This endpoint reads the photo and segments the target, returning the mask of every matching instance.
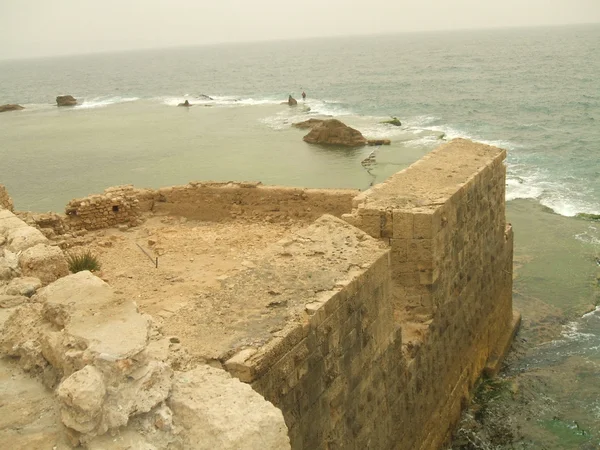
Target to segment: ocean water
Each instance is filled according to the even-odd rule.
[[[575,216],[600,212],[600,25],[543,28],[403,34],[185,48],[28,60],[0,61],[0,103],[21,103],[26,110],[0,114],[0,183],[7,185],[19,210],[62,211],[67,201],[118,184],[155,187],[197,180],[259,180],[263,183],[313,187],[347,187],[365,189],[417,160],[445,140],[462,136],[508,149],[507,214],[515,229],[515,305],[523,314],[523,329],[503,378],[523,387],[505,402],[516,430],[513,447],[489,442],[479,448],[597,448],[600,444],[600,311],[591,312],[599,301],[600,223]],[[348,149],[312,147],[302,141],[303,132],[289,126],[295,121],[331,115],[362,131],[367,137],[392,139],[391,147]],[[71,94],[81,101],[75,108],[55,108],[54,98],[60,94]],[[304,89],[308,97],[295,108],[279,104],[291,94],[298,98]],[[400,128],[379,123],[393,115],[402,119]],[[367,170],[360,162],[375,151],[376,164]],[[188,109],[175,106],[187,98],[194,106]]]

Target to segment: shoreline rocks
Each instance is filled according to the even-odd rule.
[[[62,106],[73,106],[77,105],[77,101],[73,96],[69,95],[65,95],[63,96],[57,96],[56,99],[57,106],[61,107]]]
[[[17,104],[3,104],[5,105],[0,105],[0,112],[16,111],[25,109],[26,108],[22,106]]]
[[[297,100],[295,99],[290,95],[289,94],[288,100],[285,102],[280,103],[282,104],[286,104],[290,106],[297,106]]]
[[[181,103],[178,104],[178,107],[190,107],[194,105],[190,104],[188,100],[185,100],[185,102]]]
[[[387,124],[395,126],[401,126],[402,124],[400,120],[397,117],[393,116],[392,116],[390,120],[388,120],[380,122],[380,123],[385,124]]]
[[[324,120],[319,124],[314,126],[310,132],[302,139],[306,142],[312,144],[333,145],[351,147],[357,147],[366,145],[368,141],[359,131],[346,125],[337,119]]]

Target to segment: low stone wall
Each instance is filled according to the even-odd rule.
[[[359,191],[353,190],[309,189],[272,186],[264,186],[259,183],[239,183],[193,182],[186,185],[161,188],[157,190],[149,189],[135,189],[132,185],[107,188],[104,193],[73,200],[66,206],[66,218],[59,228],[56,223],[52,227],[57,234],[61,231],[57,228],[78,230],[82,229],[91,230],[112,227],[121,224],[136,225],[143,213],[151,211],[158,214],[167,214],[197,220],[218,222],[239,219],[276,221],[295,220],[313,221],[325,213],[338,216],[351,211],[352,199]]]
[[[8,193],[4,185],[0,184],[0,209],[5,208],[3,209],[7,209],[12,212],[14,209],[14,205],[12,199]]]
[[[134,189],[130,184],[126,186],[119,186],[106,189],[103,194],[92,195],[85,198],[71,200],[67,205],[65,209],[67,220],[68,228],[93,230],[111,227],[121,224],[135,225],[140,215],[139,202],[137,197],[138,191]]]

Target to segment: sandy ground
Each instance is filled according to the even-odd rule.
[[[98,275],[112,286],[119,301],[134,300],[142,311],[159,319],[165,335],[183,336],[187,334],[181,327],[194,326],[185,321],[169,319],[201,293],[220,289],[222,280],[251,265],[250,261],[257,258],[268,245],[279,240],[289,232],[307,226],[302,223],[285,224],[264,222],[254,223],[240,221],[224,223],[202,222],[167,216],[152,216],[140,226],[123,231],[111,229],[88,233],[86,240],[92,242],[84,246],[98,256],[102,266]],[[187,346],[194,346],[194,342],[181,342]],[[158,269],[154,264],[158,257]]]

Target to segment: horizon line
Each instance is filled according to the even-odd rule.
[[[111,54],[121,54],[150,51],[185,49],[204,47],[235,46],[283,42],[297,42],[313,40],[386,36],[408,34],[450,33],[486,31],[496,31],[522,29],[557,28],[584,26],[599,26],[600,22],[583,22],[579,23],[524,25],[506,25],[487,27],[458,28],[454,29],[445,28],[426,30],[390,31],[349,34],[342,34],[296,37],[267,39],[254,39],[243,41],[220,41],[191,44],[181,44],[146,47],[136,47],[127,49],[97,50],[85,53],[79,52],[29,56],[4,58],[0,56],[0,63],[7,62],[48,59],[104,55]]]

